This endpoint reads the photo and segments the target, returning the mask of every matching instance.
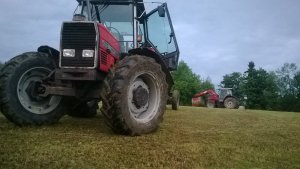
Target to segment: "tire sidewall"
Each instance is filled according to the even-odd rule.
[[[230,109],[234,109],[237,108],[238,104],[237,98],[236,100],[234,97],[229,97],[225,99],[224,104],[225,107]],[[229,107],[225,106],[229,103],[227,102],[231,102],[235,105],[233,107]]]
[[[53,118],[58,119],[57,115],[58,116],[60,116],[63,114],[59,115],[58,113],[61,109],[61,104],[60,102],[56,109],[48,113],[44,114],[36,114],[31,112],[24,108],[19,99],[17,91],[19,81],[23,74],[28,70],[32,68],[37,67],[45,68],[50,70],[54,70],[55,69],[55,65],[53,61],[45,54],[41,53],[27,53],[32,57],[29,57],[23,60],[20,64],[15,67],[14,72],[11,72],[6,83],[6,95],[9,100],[10,104],[15,106],[9,106],[9,111],[13,112],[17,117],[18,118],[22,119],[22,123],[29,124],[32,122],[36,124],[53,123],[48,120]]]
[[[128,97],[130,85],[124,85],[124,87],[122,90],[122,97],[121,99],[127,103],[123,104],[122,105],[121,110],[123,114],[124,119],[127,124],[129,128],[135,130],[136,133],[148,133],[154,131],[159,125],[159,124],[162,120],[163,115],[165,110],[165,106],[167,102],[167,89],[165,79],[165,75],[164,74],[157,65],[157,63],[149,62],[145,61],[141,63],[140,63],[129,70],[128,75],[129,78],[125,80],[125,84],[132,84],[135,79],[139,76],[145,73],[148,73],[152,75],[155,79],[153,79],[158,85],[160,92],[160,100],[159,105],[156,112],[157,112],[151,119],[151,120],[146,123],[143,123],[135,119],[130,112],[130,110],[128,102]]]

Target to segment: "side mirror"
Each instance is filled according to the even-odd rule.
[[[165,17],[165,8],[163,6],[159,6],[158,9],[158,13],[160,17]]]
[[[142,35],[137,35],[137,42],[140,42],[138,43],[142,42]]]

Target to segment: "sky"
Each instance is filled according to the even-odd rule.
[[[187,63],[192,70],[203,78],[209,77],[215,85],[219,84],[225,74],[229,74],[235,72],[245,72],[250,61],[254,62],[257,68],[262,68],[268,71],[272,71],[278,69],[285,63],[296,63],[300,69],[300,0],[184,0],[166,0],[168,5],[180,50],[180,59]],[[1,0],[0,11],[0,61],[4,62],[17,55],[29,51],[34,51],[41,45],[48,45],[58,49],[59,45],[60,31],[62,22],[71,20],[73,12],[77,5],[76,0],[62,0],[50,1],[32,0],[28,1],[12,0]]]

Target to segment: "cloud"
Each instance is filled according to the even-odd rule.
[[[33,0],[29,1],[9,0],[4,0],[1,4],[0,17],[0,21],[1,25],[0,30],[0,38],[1,36],[0,45],[0,60],[6,61],[15,56],[24,52],[31,51],[35,51],[40,45],[44,45],[46,44],[58,48],[59,44],[59,37],[61,26],[62,21],[69,20],[72,16],[74,10],[76,6],[76,0],[74,3],[70,3],[70,1],[64,0],[58,1],[54,3],[51,1],[45,1]]]
[[[197,0],[181,1],[167,0],[181,54],[180,58],[189,64],[192,70],[203,78],[209,76],[216,85],[222,80],[222,76],[236,71],[241,72],[245,72],[249,61],[254,61],[257,67],[261,67],[267,70],[274,70],[282,66],[284,62],[295,63],[300,67],[300,0],[245,0],[241,1],[233,0]],[[9,0],[2,0],[0,8],[0,21],[1,25],[0,30],[0,60],[5,61],[14,56],[23,52],[35,50],[38,46],[47,44],[56,48],[59,46],[59,38],[60,28],[62,21],[70,20],[77,4],[76,1],[63,0],[57,1],[47,1],[33,0],[29,1]]]
[[[275,0],[249,0],[241,1],[229,0],[225,1],[219,0],[201,0],[199,1],[193,0],[188,2],[184,1],[169,1],[169,7],[175,8],[170,10],[173,14],[173,23],[176,28],[176,33],[182,52],[181,59],[188,63],[194,71],[202,76],[208,76],[212,79],[214,83],[219,83],[222,79],[223,75],[231,73],[235,71],[242,72],[246,71],[247,67],[249,61],[254,61],[257,67],[261,67],[267,70],[275,70],[281,66],[286,62],[293,62],[300,66],[300,50],[299,46],[300,32],[300,21],[297,16],[300,16],[300,2],[297,0],[289,0],[285,1]]]

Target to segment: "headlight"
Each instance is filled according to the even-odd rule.
[[[94,55],[94,50],[83,50],[82,55],[82,57],[93,57]]]
[[[63,52],[63,56],[66,57],[75,57],[75,49],[64,49]]]

